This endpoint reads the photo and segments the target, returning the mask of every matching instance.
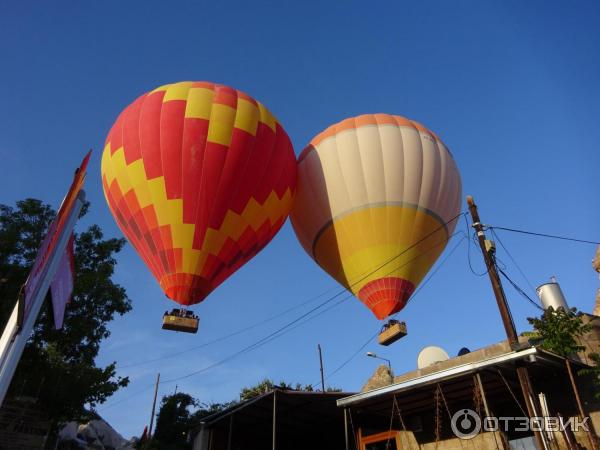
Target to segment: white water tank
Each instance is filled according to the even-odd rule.
[[[555,311],[556,310],[561,307],[567,310],[568,306],[565,298],[559,284],[553,275],[550,282],[540,285],[536,290],[536,291],[544,309],[548,309],[551,305]]]

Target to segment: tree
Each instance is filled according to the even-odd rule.
[[[139,445],[139,450],[186,450],[191,449],[191,444],[188,440],[188,435],[191,430],[200,423],[203,418],[228,408],[237,402],[203,404],[189,394],[180,392],[175,394],[163,396],[157,417],[155,433],[151,439]],[[192,412],[195,407],[196,411]]]
[[[36,398],[39,406],[46,411],[55,426],[62,422],[85,419],[90,414],[85,408],[85,404],[95,405],[102,403],[120,388],[128,385],[128,377],[116,377],[114,362],[105,367],[97,367],[94,363],[102,341],[110,335],[107,325],[117,315],[123,315],[131,309],[131,303],[124,288],[111,280],[116,263],[114,255],[120,251],[126,242],[122,239],[104,239],[102,231],[96,224],[75,236],[75,281],[73,297],[66,310],[63,330],[54,330],[52,318],[52,309],[47,302],[42,308],[40,315],[25,349],[9,391],[10,396],[26,395]],[[27,199],[16,203],[16,208],[0,204],[0,298],[15,301],[22,286],[25,282],[40,245],[49,225],[55,216],[55,212],[50,206],[35,199]],[[0,304],[0,323],[4,326],[14,306],[14,301],[5,301]],[[86,204],[80,216],[85,215],[90,207]]]
[[[527,318],[528,322],[533,326],[535,332],[527,334],[530,336],[540,340],[541,347],[561,356],[568,357],[573,355],[580,351],[585,350],[585,347],[579,344],[577,339],[591,330],[591,324],[583,324],[582,315],[574,308],[569,309],[559,308],[555,310],[550,306],[539,318]]]
[[[578,373],[585,376],[589,375],[592,379],[592,382],[595,388],[594,397],[600,401],[600,354],[596,353],[592,353],[588,355],[592,361],[594,365],[592,367],[580,370]]]
[[[265,378],[256,385],[242,388],[240,395],[240,401],[248,400],[268,392],[276,388],[287,390],[292,390],[310,392],[314,391],[312,384],[303,385],[300,383],[293,384],[282,381],[277,385],[270,379]],[[325,390],[328,392],[340,392],[341,389],[329,387]]]
[[[162,444],[160,448],[184,449],[188,448],[187,435],[191,427],[191,413],[190,408],[197,407],[198,403],[193,397],[185,393],[178,393],[162,397],[161,405],[157,416],[156,429],[154,435],[154,439]]]
[[[550,307],[544,311],[540,318],[527,318],[528,322],[534,327],[534,333],[527,333],[533,337],[540,339],[540,345],[544,348],[565,358],[565,365],[581,418],[588,416],[582,403],[579,394],[570,359],[578,352],[585,350],[585,347],[579,344],[577,340],[592,329],[591,324],[584,324],[582,318],[582,314],[575,308],[566,309],[561,307],[556,310]],[[591,423],[587,432],[591,442],[597,439],[593,424]],[[592,443],[593,449],[597,447]]]

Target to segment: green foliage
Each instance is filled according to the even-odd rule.
[[[190,408],[197,407],[198,405],[197,401],[189,395],[184,393],[179,393],[163,397],[157,418],[156,425],[156,430],[153,438],[167,448],[180,449],[187,449],[187,434],[191,427],[191,413]]]
[[[75,282],[73,298],[66,311],[63,330],[53,329],[52,307],[48,304],[44,305],[16,372],[9,393],[14,396],[26,395],[37,398],[40,406],[46,410],[55,424],[66,421],[84,419],[87,415],[84,405],[89,404],[93,406],[103,402],[121,387],[128,385],[128,378],[115,377],[115,362],[103,368],[95,366],[95,358],[99,352],[101,341],[109,336],[108,324],[116,314],[123,315],[131,309],[131,304],[124,289],[111,280],[116,262],[114,255],[120,251],[125,243],[124,239],[104,239],[101,229],[95,224],[75,237]],[[44,235],[55,214],[51,207],[34,198],[17,202],[16,208],[0,204],[0,298],[15,300],[28,274]],[[0,304],[0,323],[4,326],[15,303],[6,301]],[[85,205],[83,213],[87,212],[89,205]]]
[[[231,402],[219,403],[211,403],[209,404],[199,403],[200,407],[191,417],[191,424],[196,425],[204,419],[204,418],[229,408],[238,404],[238,401],[229,401]]]
[[[540,345],[544,348],[560,356],[567,357],[585,349],[576,339],[591,330],[591,324],[583,324],[582,315],[576,308],[567,309],[561,308],[555,310],[551,307],[544,312],[540,318],[527,318],[528,322],[534,327],[534,333],[525,333],[532,337],[540,340]]]
[[[316,391],[311,384],[303,385],[300,383],[293,384],[282,381],[277,385],[270,379],[264,379],[256,385],[249,387],[244,387],[240,394],[240,401],[248,400],[268,392],[276,388],[287,390],[292,390],[310,392]],[[326,388],[326,392],[340,392],[341,389],[330,387]]]
[[[199,425],[204,418],[227,409],[238,404],[235,400],[230,402],[205,404],[187,394],[181,392],[176,394],[163,397],[157,417],[156,430],[152,439],[139,445],[139,450],[191,450],[191,443],[187,443],[187,436],[189,432]],[[243,388],[240,394],[240,401],[250,400],[275,388],[290,390],[298,390],[310,392],[314,391],[312,385],[302,385],[298,382],[294,385],[284,382],[275,385],[272,380],[265,379],[255,385]],[[335,388],[328,388],[327,392],[338,392],[342,390]],[[197,408],[194,412],[190,412],[193,408]]]
[[[204,404],[199,402],[194,398],[188,394],[180,392],[175,394],[163,396],[157,417],[155,432],[151,440],[141,444],[139,450],[189,450],[192,444],[188,442],[188,434],[203,418],[233,406],[236,402]],[[192,412],[195,407],[196,411]]]
[[[596,399],[600,400],[600,354],[596,353],[592,353],[587,356],[593,361],[593,366],[589,368],[583,369],[578,372],[579,375],[588,376],[592,376],[592,381],[596,389],[594,395]]]

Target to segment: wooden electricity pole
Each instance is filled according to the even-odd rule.
[[[514,350],[518,349],[519,345],[517,333],[502,286],[493,255],[494,250],[491,241],[486,240],[484,229],[479,216],[476,204],[472,196],[467,196],[467,202],[477,236],[497,303],[510,347]],[[529,417],[536,417],[540,415],[535,411],[534,400],[534,395],[527,368],[524,366],[518,365],[516,370]],[[534,436],[538,449],[543,450],[548,448],[547,444],[541,431],[535,426]]]
[[[322,356],[322,352],[320,344],[318,344],[318,349],[320,365],[321,384],[322,388],[322,392],[325,392],[324,376],[323,361]]]
[[[156,400],[157,400],[158,387],[160,383],[160,373],[158,373],[156,381],[153,400],[151,416],[148,434],[148,437],[151,438],[152,436],[152,432],[155,413]]]

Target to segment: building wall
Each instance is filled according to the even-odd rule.
[[[500,433],[484,432],[486,433],[481,433],[472,439],[468,440],[462,440],[457,438],[444,440],[437,443],[433,442],[424,444],[418,450],[459,450],[472,449],[474,448],[480,450],[496,450],[502,448]],[[408,450],[408,447],[401,450]]]

